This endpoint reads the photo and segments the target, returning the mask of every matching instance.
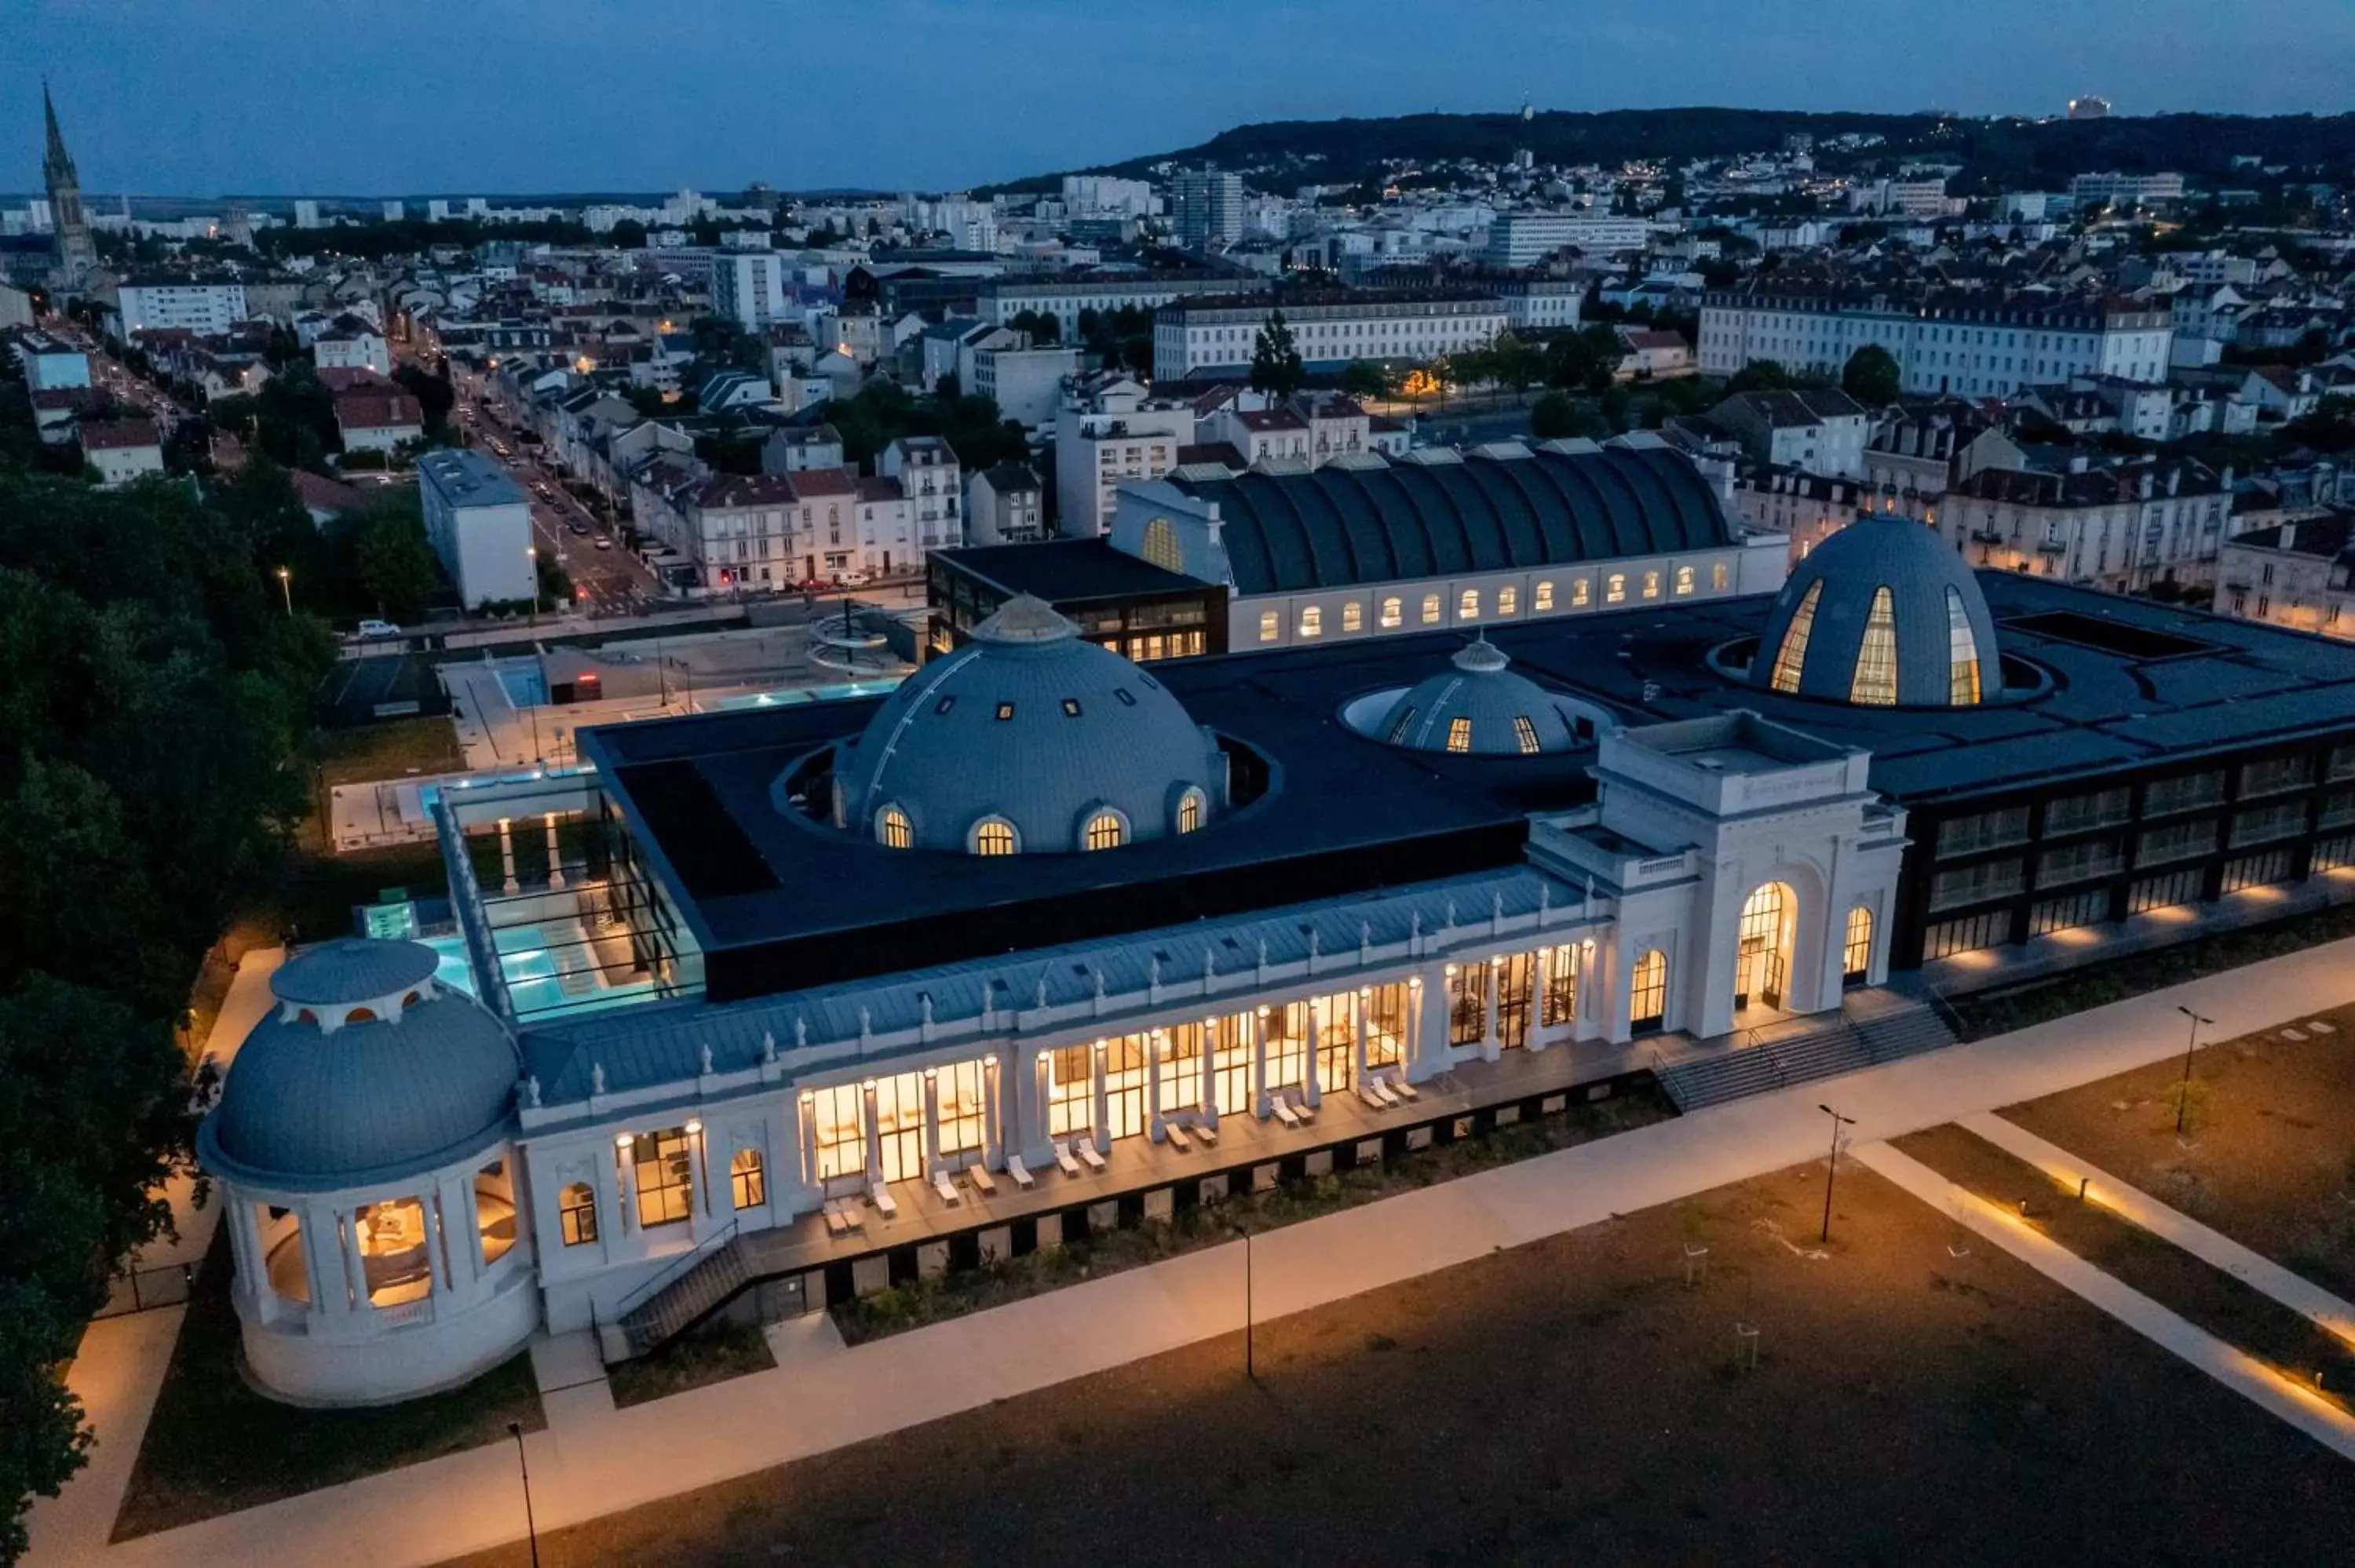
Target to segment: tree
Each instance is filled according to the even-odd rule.
[[[1014,330],[1027,334],[1035,345],[1055,344],[1060,341],[1060,324],[1059,317],[1051,311],[1043,312],[1026,308],[1008,319],[1007,324]]]
[[[1869,408],[1881,408],[1897,402],[1902,395],[1901,371],[1896,361],[1887,350],[1874,344],[1860,346],[1846,363],[1841,378],[1842,390]]]
[[[1615,328],[1604,322],[1591,323],[1572,334],[1555,339],[1547,351],[1545,377],[1550,385],[1569,390],[1599,393],[1612,385],[1624,353]]]
[[[1487,352],[1490,378],[1512,387],[1517,394],[1525,393],[1529,386],[1544,378],[1546,370],[1545,355],[1533,344],[1508,331],[1498,334]]]
[[[1792,383],[1790,375],[1779,362],[1770,359],[1757,359],[1750,362],[1738,370],[1726,385],[1725,390],[1728,395],[1757,390],[1774,390],[1787,389]]]
[[[1362,359],[1352,359],[1340,372],[1337,380],[1340,390],[1360,398],[1378,399],[1388,397],[1391,392],[1392,379],[1386,368],[1375,362]]]
[[[1251,388],[1273,399],[1287,398],[1301,388],[1305,380],[1305,366],[1292,332],[1280,309],[1273,311],[1255,339],[1248,380]]]
[[[378,615],[394,620],[413,620],[421,615],[441,582],[436,558],[425,535],[413,496],[404,504],[394,503],[377,507],[357,522],[353,546],[355,587],[373,604]]]
[[[644,249],[647,244],[648,233],[645,223],[634,219],[623,219],[616,221],[606,236],[609,244],[618,249]]]
[[[418,400],[426,431],[436,439],[446,439],[448,418],[455,405],[455,391],[445,374],[434,374],[413,363],[404,363],[395,368],[392,378]]]
[[[1530,409],[1531,434],[1540,440],[1571,437],[1578,433],[1578,420],[1575,408],[1569,397],[1558,391],[1550,391],[1538,398]]]

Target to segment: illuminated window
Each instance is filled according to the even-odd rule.
[[[995,715],[996,722],[1009,722],[1015,715],[1015,705],[1009,702],[1001,702],[996,707]]]
[[[1018,851],[1015,829],[1006,821],[995,818],[983,820],[973,830],[972,853],[986,856],[1013,855]]]
[[[1865,631],[1853,672],[1849,701],[1862,705],[1894,705],[1897,699],[1897,673],[1892,589],[1883,584],[1875,589],[1869,610]]]
[[[1181,797],[1177,816],[1177,830],[1180,834],[1188,833],[1198,830],[1202,823],[1203,798],[1199,791],[1189,790]]]
[[[1441,611],[1441,599],[1438,594],[1430,594],[1423,597],[1422,607],[1422,620],[1424,624],[1434,624],[1439,621]]]
[[[810,1117],[816,1158],[816,1175],[821,1181],[861,1173],[865,1170],[864,1091],[858,1084],[815,1089],[810,1097]]]
[[[1617,604],[1625,601],[1626,595],[1626,578],[1625,575],[1614,573],[1609,576],[1606,582],[1605,603]]]
[[[1411,705],[1401,708],[1393,723],[1386,738],[1389,744],[1395,745],[1401,744],[1417,716],[1417,710]]]
[[[1050,1136],[1059,1138],[1089,1131],[1093,1126],[1093,1052],[1084,1044],[1052,1051],[1046,1056],[1049,1064],[1048,1109]]]
[[[945,1161],[959,1161],[962,1157],[979,1154],[985,1147],[985,1065],[980,1061],[968,1061],[942,1067],[935,1075],[936,1123],[940,1154]]]
[[[765,1175],[761,1155],[754,1150],[741,1149],[735,1153],[730,1164],[733,1207],[738,1210],[758,1207],[765,1202]]]
[[[594,1192],[589,1184],[576,1182],[564,1187],[559,1194],[559,1227],[563,1245],[569,1246],[593,1244],[598,1240],[597,1210]]]
[[[1862,905],[1850,909],[1846,920],[1843,965],[1844,979],[1861,979],[1869,971],[1871,948],[1872,918],[1870,911]]]
[[[1554,584],[1550,580],[1539,582],[1535,587],[1533,598],[1533,612],[1550,612],[1554,607]]]
[[[1541,1025],[1556,1025],[1572,1022],[1576,1015],[1578,971],[1580,949],[1576,943],[1564,942],[1550,950],[1546,971],[1546,989],[1540,1021]]]
[[[1591,580],[1582,577],[1572,580],[1571,600],[1572,608],[1587,608],[1591,601]]]
[[[631,1149],[636,1181],[638,1224],[645,1229],[688,1221],[691,1213],[693,1183],[693,1150],[689,1136],[682,1127],[637,1135]]]
[[[1389,597],[1382,599],[1380,614],[1380,625],[1385,629],[1396,629],[1402,625],[1402,602],[1398,597]]]
[[[1949,586],[1945,591],[1950,638],[1950,702],[1955,705],[1977,705],[1981,700],[1979,669],[1975,636],[1957,589]]]
[[[1520,752],[1525,755],[1533,755],[1540,752],[1540,747],[1538,735],[1532,721],[1528,715],[1515,715],[1512,723]]]
[[[1660,1028],[1664,1022],[1667,984],[1667,959],[1658,948],[1646,950],[1637,959],[1631,977],[1630,998],[1631,1026],[1637,1031]]]
[[[1321,607],[1308,606],[1302,609],[1299,620],[1299,636],[1305,640],[1321,636],[1322,623]]]
[[[1114,813],[1108,810],[1099,812],[1089,820],[1084,835],[1085,849],[1092,851],[1120,847],[1124,839],[1124,831],[1121,819]]]
[[[1643,573],[1642,598],[1647,600],[1658,598],[1661,590],[1661,574],[1656,570],[1648,570]]]
[[[1676,568],[1674,589],[1675,594],[1679,597],[1689,595],[1695,590],[1696,579],[1694,569],[1689,566],[1681,566]]]
[[[1342,611],[1341,629],[1346,632],[1357,632],[1362,630],[1362,606],[1355,601],[1350,601],[1343,606]]]
[[[1260,640],[1264,642],[1276,641],[1280,633],[1280,618],[1278,612],[1272,610],[1262,611],[1260,621]]]
[[[1499,617],[1508,617],[1517,613],[1517,590],[1509,586],[1497,590],[1497,612]]]
[[[1465,753],[1470,750],[1472,722],[1468,716],[1457,716],[1450,720],[1446,747],[1450,753]]]
[[[1729,573],[1727,566],[1721,562],[1711,565],[1711,587],[1713,591],[1724,591],[1729,585]]]
[[[876,830],[878,840],[887,848],[903,850],[911,848],[912,842],[911,823],[904,811],[894,804],[884,808],[878,813]]]
[[[1770,687],[1776,692],[1796,693],[1801,689],[1801,677],[1816,610],[1824,587],[1820,578],[1809,586],[1787,625],[1771,673]]]
[[[1143,556],[1149,563],[1173,572],[1183,572],[1185,568],[1180,545],[1173,524],[1166,517],[1155,517],[1149,521],[1144,535]]]
[[[1480,611],[1479,590],[1468,588],[1462,591],[1459,602],[1459,619],[1466,620],[1477,620]]]

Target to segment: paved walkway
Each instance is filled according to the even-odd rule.
[[[1858,1161],[1937,1208],[2074,1294],[2271,1414],[2349,1458],[2355,1458],[2355,1418],[2308,1389],[2117,1280],[2035,1229],[1883,1142],[1855,1150]]]
[[[2355,1306],[2088,1162],[2081,1157],[1989,1112],[1960,1118],[1960,1126],[2051,1176],[2072,1192],[2084,1180],[2089,1199],[2298,1312],[2350,1345],[2355,1345]]]
[[[2353,938],[1991,1039],[1722,1107],[1282,1229],[1253,1242],[1258,1317],[1291,1314],[1603,1220],[1819,1158],[1827,1140],[1821,1101],[1855,1118],[1859,1139],[1880,1139],[2072,1086],[2162,1058],[2180,1048],[2179,1001],[2214,1017],[2219,1041],[2347,1001]],[[1228,1244],[846,1351],[815,1330],[778,1336],[780,1368],[621,1411],[587,1400],[550,1399],[549,1428],[527,1438],[538,1524],[551,1530],[1060,1383],[1241,1329],[1243,1320],[1241,1244]],[[512,1447],[496,1444],[100,1551],[112,1506],[66,1499],[84,1528],[39,1534],[35,1562],[101,1562],[109,1568],[219,1562],[252,1566],[365,1559],[384,1565],[433,1563],[522,1537],[525,1517]]]

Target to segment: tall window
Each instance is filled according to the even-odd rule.
[[[563,1245],[569,1246],[593,1244],[598,1238],[596,1198],[593,1190],[589,1184],[577,1182],[565,1186],[559,1193],[559,1229]]]
[[[1167,1031],[1161,1049],[1159,1104],[1164,1114],[1196,1108],[1200,1105],[1203,1027],[1199,1022],[1174,1025]]]
[[[878,814],[876,830],[879,842],[888,848],[898,850],[910,849],[912,842],[911,823],[904,811],[894,804],[883,808]]]
[[[965,1061],[939,1068],[934,1082],[937,1108],[937,1128],[940,1155],[951,1164],[962,1164],[984,1150],[986,1128],[985,1103],[986,1087],[985,1065],[979,1061]]]
[[[1553,610],[1554,606],[1554,584],[1550,580],[1542,580],[1536,585],[1533,595],[1533,611],[1543,612]]]
[[[1578,944],[1566,942],[1550,948],[1547,960],[1545,998],[1540,1022],[1548,1026],[1572,1022],[1576,1017],[1579,949]]]
[[[1144,536],[1143,556],[1147,562],[1169,571],[1182,573],[1185,569],[1181,549],[1174,525],[1167,517],[1155,517],[1148,522]]]
[[[1359,1000],[1366,1012],[1365,1024],[1367,1065],[1370,1070],[1396,1066],[1404,1061],[1410,1034],[1410,987],[1402,981],[1368,987],[1369,994]]]
[[[1897,672],[1893,597],[1889,586],[1877,587],[1870,605],[1866,627],[1852,675],[1850,702],[1862,705],[1894,705],[1897,699]]]
[[[1049,1056],[1049,1117],[1050,1136],[1059,1138],[1091,1130],[1092,1124],[1092,1049],[1085,1044],[1054,1051]]]
[[[1647,600],[1657,599],[1660,595],[1662,580],[1660,572],[1654,570],[1646,570],[1642,575],[1642,598]]]
[[[643,1229],[687,1221],[690,1217],[693,1188],[693,1150],[690,1138],[682,1127],[637,1135],[632,1149],[637,1185],[638,1223]]]
[[[1342,631],[1353,633],[1362,630],[1362,607],[1358,601],[1349,601],[1343,606],[1341,626]]]
[[[1326,1091],[1347,1091],[1354,1082],[1356,1023],[1354,1010],[1358,1001],[1354,992],[1342,991],[1319,999],[1324,1018],[1316,1044],[1318,1080]]]
[[[1198,830],[1202,823],[1203,798],[1199,791],[1189,789],[1180,799],[1177,819],[1177,830],[1179,834],[1189,833]]]
[[[1977,705],[1981,700],[1979,668],[1975,636],[1957,589],[1950,587],[1944,591],[1950,635],[1950,702],[1955,705]]]
[[[755,1208],[765,1202],[765,1176],[762,1160],[759,1152],[751,1149],[739,1149],[730,1160],[730,1178],[733,1207],[738,1210]]]
[[[1446,748],[1450,753],[1467,753],[1470,749],[1472,721],[1468,716],[1456,716],[1450,720]]]
[[[974,835],[974,853],[986,856],[1013,855],[1017,851],[1016,834],[1012,826],[1003,820],[989,819],[976,825]]]
[[[816,1159],[816,1174],[821,1182],[840,1177],[858,1175],[865,1170],[864,1092],[857,1084],[818,1089],[812,1092],[810,1110]]]
[[[1626,596],[1626,578],[1625,574],[1614,573],[1609,575],[1606,580],[1605,603],[1617,604],[1625,602]]]
[[[1479,618],[1480,607],[1478,589],[1467,588],[1461,592],[1459,603],[1459,619],[1465,620],[1476,620]]]
[[[1849,913],[1846,921],[1843,952],[1843,974],[1846,979],[1861,979],[1869,972],[1871,948],[1872,917],[1870,909],[1863,906],[1856,906]]]
[[[1302,608],[1299,619],[1299,634],[1304,640],[1321,636],[1322,623],[1321,607],[1312,605]]]
[[[1459,967],[1447,980],[1450,994],[1450,1044],[1456,1046],[1479,1044],[1485,1037],[1487,1022],[1487,971],[1485,964],[1474,963]]]
[[[1801,677],[1816,610],[1824,587],[1820,578],[1808,587],[1785,630],[1771,672],[1770,685],[1775,692],[1796,693],[1801,689]]]
[[[1523,1047],[1528,1042],[1536,961],[1534,953],[1523,952],[1506,956],[1493,965],[1497,984],[1497,1031],[1500,1045],[1508,1049]]]
[[[1230,1014],[1209,1020],[1205,1026],[1214,1055],[1213,1068],[1218,1106],[1222,1114],[1243,1114],[1252,1112],[1253,1054],[1247,1028],[1247,1014]]]
[[[1518,601],[1517,589],[1508,587],[1498,589],[1497,604],[1497,612],[1499,617],[1509,617],[1516,613]]]
[[[1263,1037],[1264,1086],[1271,1091],[1299,1086],[1305,1076],[1309,1009],[1304,1001],[1272,1007],[1261,1017]]]
[[[1527,715],[1516,715],[1513,719],[1513,726],[1518,749],[1524,755],[1535,755],[1540,750],[1540,744],[1532,720]]]
[[[491,1162],[479,1171],[474,1182],[478,1237],[485,1266],[494,1263],[511,1250],[517,1238],[517,1220],[512,1186],[503,1160]]]
[[[1729,574],[1727,566],[1721,562],[1711,564],[1711,587],[1713,591],[1722,591],[1728,587]]]
[[[1103,1060],[1106,1091],[1106,1134],[1112,1139],[1135,1137],[1145,1129],[1147,1076],[1147,1054],[1143,1034],[1128,1034],[1112,1038],[1104,1046]]]
[[[1266,610],[1262,612],[1260,620],[1260,640],[1264,642],[1276,641],[1280,634],[1280,617],[1276,610]]]
[[[1655,948],[1641,954],[1633,969],[1630,993],[1630,1012],[1632,1027],[1639,1030],[1659,1028],[1664,1022],[1667,978],[1667,962],[1664,953]]]
[[[886,1182],[920,1178],[924,1174],[923,1086],[920,1073],[904,1073],[879,1078],[875,1089],[875,1112],[880,1165],[876,1176]]]
[[[1422,621],[1426,624],[1434,624],[1439,621],[1441,610],[1441,597],[1436,594],[1428,594],[1423,597],[1422,607]]]
[[[1695,571],[1690,566],[1679,566],[1675,569],[1674,592],[1678,598],[1694,593],[1696,585]]]
[[[1118,847],[1124,842],[1124,828],[1118,816],[1110,811],[1101,811],[1089,820],[1085,833],[1085,847],[1091,851]]]
[[[1592,588],[1591,579],[1582,577],[1572,580],[1571,601],[1573,608],[1583,609],[1590,604]]]
[[[1402,625],[1402,602],[1398,597],[1387,597],[1382,599],[1380,614],[1380,625],[1385,629],[1397,629]]]

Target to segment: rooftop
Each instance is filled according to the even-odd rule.
[[[527,496],[506,469],[486,456],[470,449],[435,449],[420,455],[416,467],[421,482],[430,485],[453,506],[528,505]]]
[[[932,552],[932,556],[1008,595],[1028,594],[1059,606],[1099,599],[1150,596],[1197,595],[1211,585],[1188,576],[1172,572],[1114,548],[1107,538],[1047,540],[1036,543],[964,547]]]

